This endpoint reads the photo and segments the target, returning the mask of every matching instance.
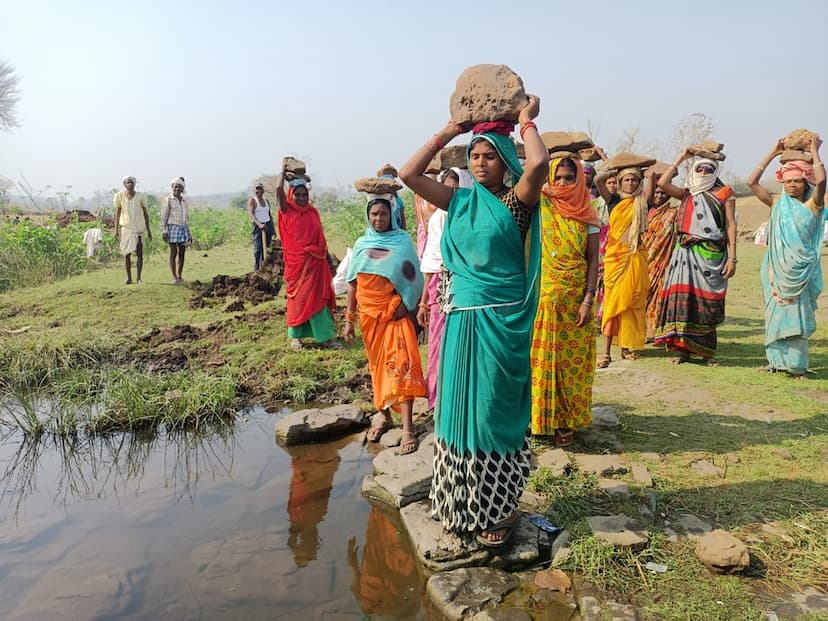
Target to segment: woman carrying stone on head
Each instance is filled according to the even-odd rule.
[[[535,227],[528,273],[523,244],[548,172],[548,153],[532,120],[539,112],[539,98],[532,96],[518,116],[526,153],[525,169],[518,161],[515,144],[509,136],[515,124],[508,122],[475,124],[467,154],[469,169],[475,180],[473,187],[454,189],[423,174],[434,154],[467,128],[451,121],[418,150],[401,170],[401,179],[415,192],[448,214],[441,245],[443,260],[450,276],[445,307],[447,315],[442,344],[438,397],[435,413],[435,453],[431,494],[432,510],[445,528],[456,533],[475,534],[482,545],[496,547],[506,544],[518,522],[517,506],[528,476],[530,451],[527,434],[531,410],[530,338],[535,311],[534,286],[537,274],[539,241]]]
[[[686,148],[674,163],[661,176],[657,184],[670,196],[681,200],[676,220],[678,239],[673,251],[662,291],[662,303],[655,332],[655,341],[678,353],[671,361],[676,364],[687,362],[692,354],[702,357],[709,366],[716,366],[717,335],[716,328],[724,319],[727,282],[736,272],[736,238],[735,199],[731,189],[718,179],[719,161],[699,157],[692,161],[685,189],[670,183],[675,171],[683,161],[692,156]]]
[[[187,199],[184,195],[185,183],[181,176],[171,181],[171,194],[163,199],[160,218],[164,241],[168,243],[170,251],[169,256],[169,262],[174,284],[180,284],[184,282],[182,276],[187,246],[192,240],[189,227],[189,212]]]
[[[749,177],[747,183],[758,199],[771,208],[767,246],[760,273],[765,303],[765,348],[769,371],[783,371],[800,378],[805,377],[809,360],[809,338],[816,328],[815,312],[818,298],[823,288],[823,280],[820,257],[821,237],[825,218],[824,199],[826,187],[826,172],[818,151],[821,140],[814,134],[810,147],[813,164],[800,160],[789,161],[776,171],[776,180],[782,184],[782,193],[776,201],[759,183],[762,174],[773,159],[784,150],[780,140]]]
[[[647,342],[653,342],[655,334],[655,330],[662,302],[662,292],[668,268],[677,237],[676,222],[678,211],[678,203],[673,201],[665,191],[656,186],[657,178],[654,166],[647,170],[647,186],[654,187],[652,208],[648,212],[648,227],[642,238],[647,254],[649,282],[650,282],[647,298],[646,318],[647,322]]]
[[[596,184],[610,211],[608,236],[604,258],[604,291],[602,325],[603,353],[597,364],[597,368],[607,368],[611,362],[611,347],[614,337],[618,340],[623,360],[636,360],[640,358],[639,350],[643,349],[646,337],[646,301],[649,284],[646,255],[641,237],[647,227],[648,196],[643,195],[643,176],[639,168],[633,167],[620,170],[617,175],[620,191],[616,194],[611,192],[606,183],[611,173],[603,173],[596,178]]]
[[[592,384],[595,370],[595,345],[592,311],[597,282],[599,218],[591,202],[580,161],[568,158],[556,158],[550,165],[548,182],[543,189],[540,204],[541,255],[540,286],[531,353],[532,379],[532,409],[531,428],[533,435],[553,436],[556,446],[572,445],[575,430],[587,427],[591,421]]]
[[[300,177],[291,180],[286,194],[284,169],[277,180],[277,197],[279,205],[278,226],[284,254],[284,277],[286,285],[286,319],[292,350],[302,349],[302,338],[311,338],[317,343],[335,344],[336,329],[333,314],[335,307],[335,295],[332,284],[332,276],[327,257],[327,245],[318,211],[309,201],[309,193],[306,181]]]
[[[415,248],[408,233],[398,227],[392,211],[393,193],[369,195],[367,209],[368,229],[355,243],[347,274],[348,290],[343,337],[350,342],[354,337],[355,312],[359,311],[359,321],[369,365],[375,405],[380,414],[368,434],[369,441],[377,441],[392,424],[389,408],[398,409],[402,417],[403,431],[399,454],[404,455],[416,451],[418,446],[412,420],[413,398],[427,395],[412,314],[420,299],[423,283]]]

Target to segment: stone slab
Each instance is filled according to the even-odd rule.
[[[286,416],[277,422],[275,426],[276,436],[287,445],[294,445],[312,443],[345,436],[360,430],[368,425],[368,418],[360,408],[352,404],[343,404],[322,409],[314,408],[296,411]]]
[[[434,604],[446,618],[453,621],[467,618],[487,608],[502,602],[506,595],[518,588],[520,583],[518,578],[509,573],[493,568],[477,567],[479,568],[463,568],[432,575],[427,582],[426,593]]]
[[[645,528],[638,522],[623,514],[604,516],[591,516],[586,519],[595,537],[607,544],[617,547],[623,547],[636,551],[644,548],[648,542],[648,536]]]

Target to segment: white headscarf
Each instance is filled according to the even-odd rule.
[[[177,177],[172,180],[170,184],[172,189],[175,185],[180,185],[185,188],[186,188],[185,182],[183,178],[181,177]]]
[[[129,175],[122,178],[122,184],[126,184],[127,181],[131,181],[134,183],[138,182],[134,176]]]
[[[686,183],[686,187],[689,189],[690,193],[694,196],[709,190],[714,186],[718,178],[719,168],[719,162],[705,158],[696,158],[692,163]],[[715,172],[705,175],[696,172],[696,168],[701,164],[706,164],[712,166]]]

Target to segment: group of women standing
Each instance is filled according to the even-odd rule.
[[[623,358],[635,360],[648,337],[676,352],[672,362],[684,363],[694,354],[715,365],[716,327],[723,319],[727,280],[735,274],[737,261],[734,196],[718,178],[719,162],[700,158],[692,160],[685,188],[672,185],[678,166],[691,155],[686,151],[661,176],[635,168],[598,176],[592,189],[592,171],[572,156],[550,159],[533,120],[539,112],[539,100],[532,95],[518,118],[526,156],[523,164],[518,160],[510,122],[481,123],[471,127],[450,122],[414,153],[399,175],[416,194],[417,245],[400,225],[395,194],[370,194],[366,209],[368,228],[356,243],[347,276],[349,286],[343,336],[353,339],[357,312],[368,359],[376,408],[382,414],[368,433],[374,441],[391,426],[390,408],[400,412],[404,424],[400,455],[418,450],[412,419],[413,399],[427,394],[434,411],[434,465],[430,497],[434,514],[448,531],[474,536],[483,547],[505,546],[518,522],[517,506],[530,470],[529,435],[550,436],[558,446],[572,443],[573,431],[591,423],[591,386],[596,366],[593,309],[597,303],[600,246],[605,233],[603,318],[604,354],[597,366],[608,365],[611,340],[618,338]],[[786,163],[777,174],[785,189],[776,203],[758,184],[759,175],[781,148],[777,145],[749,181],[757,196],[772,208],[769,247],[761,273],[766,300],[767,350],[771,369],[800,374],[807,368],[807,340],[814,327],[814,311],[822,283],[819,261],[825,179],[816,138],[812,147],[813,164]],[[307,203],[307,189],[295,183],[286,196],[280,191],[279,229],[285,246],[289,325],[292,337],[312,336],[318,341],[333,337],[325,245],[317,212]],[[445,144],[471,128],[467,156],[469,171],[451,170],[434,179],[424,173],[429,162]],[[428,376],[423,373],[417,342],[417,327],[429,328]],[[311,288],[312,269],[326,277],[326,287]]]

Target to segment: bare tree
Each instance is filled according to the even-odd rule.
[[[16,108],[19,98],[19,92],[18,88],[19,78],[15,73],[13,67],[5,61],[0,61],[0,131],[10,131],[14,128],[19,126],[19,121],[17,117]]]
[[[705,140],[710,139],[716,131],[715,124],[711,117],[701,112],[696,112],[678,121],[673,127],[673,133],[672,146],[677,154],[683,150],[686,146],[694,144],[699,144]]]
[[[616,148],[616,153],[625,152],[634,152],[639,140],[640,129],[639,125],[634,127],[628,127],[624,129]]]

